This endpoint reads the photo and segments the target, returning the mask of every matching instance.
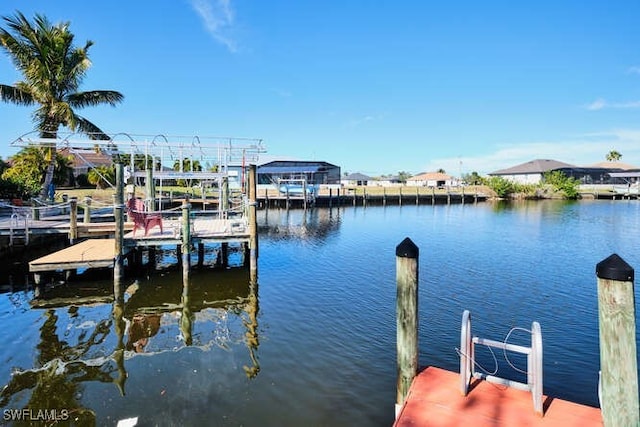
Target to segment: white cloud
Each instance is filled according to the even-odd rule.
[[[600,98],[584,107],[588,110],[595,111],[607,108],[608,109],[631,109],[640,108],[640,101],[632,101],[620,103],[621,102],[615,103],[608,102],[605,100]]]
[[[191,0],[191,4],[194,9],[201,18],[206,29],[216,41],[226,46],[229,51],[233,53],[237,52],[237,44],[230,34],[235,18],[233,9],[231,5],[231,0]]]
[[[346,127],[353,128],[358,127],[366,123],[383,119],[384,118],[384,114],[380,114],[378,115],[366,115],[359,118],[353,119],[349,121],[346,125]]]
[[[640,74],[640,66],[632,66],[626,71],[630,74]]]
[[[604,161],[607,153],[614,149],[623,155],[622,161],[626,163],[640,167],[640,129],[617,129],[606,132],[584,134],[562,140],[547,142],[534,142],[504,146],[489,154],[471,157],[455,157],[434,159],[424,166],[424,171],[434,171],[441,168],[453,175],[465,174],[475,171],[482,175],[501,169],[510,167],[536,159],[552,159],[579,166],[588,166]]]
[[[586,109],[594,111],[595,110],[599,110],[605,107],[606,106],[606,102],[604,99],[600,98],[585,107]]]
[[[278,96],[282,98],[289,98],[293,96],[292,92],[288,91],[288,90],[276,88],[271,88],[272,92],[276,94]]]

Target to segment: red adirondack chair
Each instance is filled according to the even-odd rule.
[[[127,203],[127,211],[134,223],[133,233],[134,237],[137,229],[144,229],[145,235],[146,236],[149,230],[155,226],[159,226],[162,234],[163,230],[162,218],[160,213],[146,212],[143,200],[134,198],[131,198]]]

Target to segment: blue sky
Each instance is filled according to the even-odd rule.
[[[109,133],[255,137],[263,139],[270,156],[325,161],[342,166],[344,171],[379,175],[406,171],[413,173],[443,169],[455,175],[477,171],[483,174],[537,158],[549,158],[583,166],[603,161],[607,152],[614,149],[623,154],[622,161],[640,167],[640,2],[636,1],[405,1],[340,1],[158,0],[152,1],[2,0],[0,14],[5,17],[19,10],[30,17],[38,11],[54,22],[69,21],[78,46],[91,39],[90,59],[94,62],[81,89],[114,89],[126,95],[120,106],[88,108],[79,112]],[[1,103],[0,108],[0,156],[5,158],[18,151],[9,144],[32,129],[31,108]],[[0,55],[0,83],[13,84],[20,78],[6,55]]]

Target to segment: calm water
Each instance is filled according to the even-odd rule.
[[[471,310],[475,335],[502,340],[513,327],[530,328],[532,320],[540,322],[544,340],[544,393],[596,406],[599,361],[595,264],[615,252],[634,267],[639,266],[640,202],[587,202],[571,203],[546,201],[532,203],[315,209],[309,212],[276,210],[259,211],[260,236],[259,283],[251,286],[246,269],[195,271],[184,307],[180,273],[170,271],[140,274],[141,279],[129,287],[124,308],[95,301],[108,292],[110,280],[90,279],[59,285],[51,292],[61,298],[56,308],[32,308],[29,288],[0,294],[1,339],[0,358],[1,409],[68,409],[81,425],[114,425],[118,419],[138,416],[140,425],[287,426],[389,426],[393,421],[395,394],[395,246],[408,236],[420,247],[420,364],[456,370],[462,310]],[[62,297],[82,294],[88,303],[71,306]],[[499,353],[500,373],[518,379],[518,372],[512,372]],[[489,370],[495,369],[492,357],[479,351],[480,362]],[[515,331],[509,342],[526,343],[526,334]],[[171,263],[174,253],[161,253],[160,265]],[[240,261],[240,253],[231,253],[230,262]],[[516,357],[511,363],[524,367]],[[17,281],[5,279],[7,286]]]

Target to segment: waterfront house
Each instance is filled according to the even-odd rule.
[[[271,184],[276,183],[280,180],[294,180],[305,179],[308,184],[340,184],[340,167],[323,161],[282,160],[276,160],[257,166],[257,176],[258,184]]]
[[[408,186],[416,186],[439,187],[455,187],[459,185],[459,180],[445,173],[439,172],[431,172],[427,173],[424,173],[410,177],[406,182]]]
[[[343,177],[342,176],[341,183],[344,186],[368,186],[373,179],[373,178],[364,174],[360,173],[353,173]]]
[[[524,163],[515,166],[489,173],[489,176],[498,176],[513,182],[521,184],[537,184],[541,182],[545,173],[555,170],[570,168],[576,168],[576,166],[550,159],[537,159]]]

